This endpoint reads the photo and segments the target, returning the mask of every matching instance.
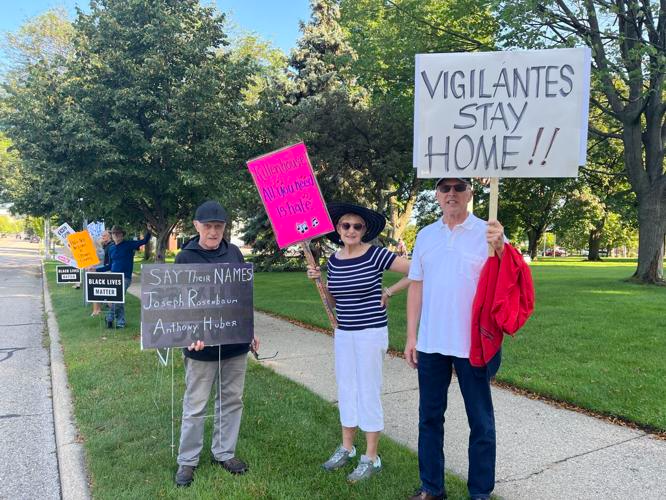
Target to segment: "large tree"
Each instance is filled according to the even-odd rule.
[[[390,236],[397,240],[409,222],[419,191],[431,185],[416,178],[412,165],[414,66],[414,58],[417,53],[443,52],[462,52],[493,49],[498,27],[486,0],[341,0],[341,25],[357,57],[351,61],[351,70],[368,94],[368,107],[372,112],[371,127],[365,133],[367,150],[371,153],[369,175],[373,182],[373,190],[378,196],[377,206],[389,216]]]
[[[624,165],[629,181],[638,201],[639,243],[638,265],[634,275],[635,280],[646,283],[663,283],[664,236],[666,232],[666,175],[664,167],[664,142],[666,138],[666,103],[664,99],[666,68],[666,2],[653,3],[648,0],[586,0],[576,3],[565,0],[526,0],[517,2],[506,2],[501,5],[502,17],[507,28],[507,43],[516,46],[569,46],[586,43],[592,50],[595,89],[603,98],[592,98],[592,104],[617,122],[616,132],[594,131],[604,136],[622,140]]]
[[[19,213],[41,216],[55,214],[62,219],[72,216],[78,206],[80,180],[66,174],[66,136],[63,125],[64,103],[63,92],[64,72],[73,52],[72,38],[74,29],[61,10],[47,12],[28,21],[15,32],[6,34],[2,43],[6,55],[0,105],[0,116],[7,139],[6,146],[8,150],[0,161],[0,175],[4,197],[13,204],[13,209]]]
[[[101,0],[91,2],[90,13],[79,12],[76,22],[76,56],[69,68],[69,92],[71,105],[67,113],[68,131],[73,140],[69,153],[78,176],[86,177],[94,191],[91,203],[110,210],[117,217],[142,218],[157,236],[156,260],[162,261],[168,238],[179,221],[191,219],[195,206],[207,197],[219,196],[229,188],[241,167],[242,152],[238,151],[236,138],[243,125],[243,95],[251,68],[247,61],[232,60],[225,49],[224,17],[211,8],[201,6],[197,0]]]

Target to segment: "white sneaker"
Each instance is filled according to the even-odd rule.
[[[362,455],[358,465],[354,471],[347,476],[347,480],[351,482],[355,482],[367,479],[373,475],[376,474],[382,470],[381,458],[378,455],[374,463],[370,458],[365,455]]]
[[[333,471],[338,469],[342,467],[348,463],[350,459],[356,456],[356,450],[354,446],[352,446],[352,450],[350,451],[340,445],[334,452],[331,456],[322,466],[325,470],[329,471]]]

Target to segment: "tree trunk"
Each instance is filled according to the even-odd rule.
[[[528,252],[532,260],[535,260],[537,257],[538,249],[538,245],[539,239],[542,233],[535,229],[531,229],[527,231],[529,245],[528,248]]]
[[[403,234],[409,223],[413,210],[416,199],[415,195],[408,200],[408,201],[403,212],[399,214],[397,210],[393,209],[389,209],[390,217],[390,225],[392,229],[389,233],[389,238],[395,241],[401,239]]]
[[[168,242],[173,229],[172,224],[164,228],[159,228],[156,237],[155,262],[160,264],[165,262],[166,252],[168,246]]]
[[[144,247],[144,261],[150,261],[152,257],[153,250],[152,239],[148,241]]]
[[[664,246],[664,234],[666,230],[666,224],[663,220],[666,216],[666,209],[660,202],[662,197],[651,193],[646,193],[645,196],[639,196],[639,207],[638,211],[639,233],[638,266],[631,279],[644,283],[656,284],[664,282],[663,270]]]
[[[600,258],[599,252],[603,230],[605,223],[605,217],[597,222],[591,230],[589,234],[588,247],[589,252],[587,260],[590,261],[599,262],[603,259]]]

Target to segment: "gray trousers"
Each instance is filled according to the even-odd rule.
[[[242,399],[248,355],[244,354],[219,361],[199,361],[184,357],[186,386],[184,397],[179,452],[177,464],[196,466],[203,448],[203,440],[206,409],[211,390],[217,383],[215,394],[214,425],[211,448],[214,460],[225,461],[235,456],[235,450],[238,438],[243,406]]]

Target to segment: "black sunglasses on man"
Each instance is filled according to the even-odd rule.
[[[452,187],[456,192],[463,192],[467,190],[467,184],[463,183],[459,183],[452,185],[442,184],[438,186],[438,190],[443,193],[447,193],[451,191]]]

